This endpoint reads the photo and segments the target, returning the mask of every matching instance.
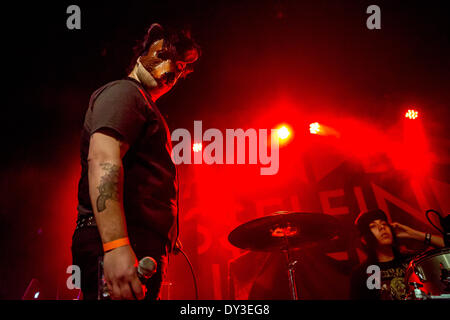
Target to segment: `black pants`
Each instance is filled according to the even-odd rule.
[[[79,266],[81,270],[81,289],[84,300],[96,300],[98,297],[98,285],[99,279],[98,260],[104,255],[101,237],[96,226],[81,228],[75,231],[72,240],[72,254],[73,264]],[[147,291],[145,299],[151,300],[155,300],[159,299],[161,284],[166,274],[167,262],[167,250],[166,243],[158,236],[146,230],[133,229],[129,227],[128,232],[131,245],[136,255],[138,260],[146,256],[149,256],[155,259],[157,263],[157,271],[145,284]]]

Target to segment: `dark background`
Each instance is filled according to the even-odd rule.
[[[394,125],[407,106],[420,105],[426,117],[429,136],[436,137],[440,148],[448,149],[449,82],[449,18],[443,1],[286,1],[257,1],[131,1],[19,2],[3,10],[2,42],[5,97],[2,104],[2,145],[0,193],[0,299],[20,299],[31,278],[38,278],[47,290],[46,297],[52,298],[57,287],[64,286],[64,270],[70,255],[70,239],[75,225],[76,211],[76,187],[79,171],[78,147],[80,130],[90,94],[106,82],[123,77],[137,39],[142,37],[152,22],[176,26],[188,25],[204,51],[194,73],[176,85],[173,91],[158,100],[158,106],[167,117],[170,128],[192,128],[193,120],[204,120],[208,127],[225,128],[245,127],[266,111],[274,115],[272,121],[263,125],[290,120],[281,112],[277,114],[271,102],[281,96],[297,102],[304,116],[299,122],[306,122],[318,115],[350,116],[385,129]],[[382,30],[366,29],[366,8],[372,4],[380,5],[382,14]],[[66,25],[66,7],[75,3],[81,7],[81,30],[67,30]],[[209,285],[205,285],[201,298],[213,298]],[[186,248],[194,252],[195,242]],[[188,275],[184,265],[180,273]],[[189,245],[189,232],[185,236]],[[194,256],[195,267],[199,263]]]

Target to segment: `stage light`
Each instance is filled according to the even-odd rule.
[[[313,123],[311,123],[310,126],[310,133],[313,134],[318,134],[321,130],[320,124],[317,122]]]
[[[34,298],[34,299],[38,299],[38,298],[40,294],[39,290],[38,292],[35,293]]]
[[[286,126],[283,126],[277,130],[278,137],[283,140],[287,139],[290,135],[290,131],[289,130]]]
[[[406,112],[405,117],[412,120],[418,118],[418,111],[417,111],[413,109],[410,109]]]
[[[193,146],[193,150],[194,152],[198,152],[202,150],[202,143],[194,143]]]

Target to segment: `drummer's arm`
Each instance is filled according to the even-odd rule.
[[[427,241],[426,240],[426,233],[416,230],[404,225],[397,223],[393,222],[395,223],[391,223],[391,225],[394,229],[397,237],[400,238],[405,238],[414,239],[423,242]],[[429,244],[430,245],[437,248],[441,247],[445,247],[444,240],[442,236],[431,234],[431,236]]]
[[[431,234],[430,243],[431,246],[438,248],[443,247],[445,246],[443,237],[442,237],[438,235]],[[414,239],[425,242],[426,233],[418,231],[416,231],[417,233],[416,237]]]

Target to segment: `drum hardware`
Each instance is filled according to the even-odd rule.
[[[422,289],[423,285],[419,283],[415,282],[409,282],[409,285],[414,287],[414,289],[413,294],[409,294],[407,298],[409,300],[423,300],[427,298],[427,296],[425,292],[420,289],[421,287]]]
[[[427,251],[418,255],[412,259],[405,272],[405,283],[409,284],[408,293],[408,299],[414,299],[418,300],[429,299],[450,299],[450,248],[441,248]]]
[[[298,262],[297,260],[293,260],[289,243],[289,237],[295,236],[298,232],[298,228],[292,227],[290,223],[288,222],[286,223],[287,227],[285,228],[276,228],[276,230],[272,232],[272,236],[277,236],[281,234],[285,242],[285,248],[282,249],[286,259],[288,274],[289,284],[292,297],[293,300],[298,300],[298,295],[296,283],[295,272],[295,266]],[[280,233],[274,233],[278,231]]]
[[[450,293],[450,270],[446,269],[443,265],[444,264],[440,263],[441,275],[440,277],[441,281],[445,286],[444,291]]]
[[[425,275],[423,273],[422,269],[418,266],[414,265],[414,272],[419,278],[422,282],[425,281],[426,281]],[[413,282],[414,284],[418,284],[419,283]],[[423,287],[423,285],[420,286]]]
[[[450,299],[450,248],[446,247],[427,251],[416,256],[412,259],[405,273],[405,283],[409,284],[407,298],[420,300],[427,299]],[[445,244],[448,246],[450,245],[450,215],[444,218],[440,213],[431,209],[426,211],[425,216],[430,224],[443,235]],[[430,213],[436,214],[439,218],[442,229],[435,225],[430,218]]]
[[[295,268],[298,261],[291,256],[294,249],[300,249],[309,248],[317,246],[322,242],[336,237],[338,229],[338,224],[336,219],[332,216],[320,213],[309,213],[280,211],[265,217],[255,219],[241,225],[236,228],[229,234],[228,239],[231,244],[242,249],[254,251],[281,251],[285,256],[290,289],[291,295],[293,300],[298,300],[298,293],[295,274]]]
[[[412,294],[408,294],[406,300],[433,300],[431,299],[438,300],[450,300],[450,294],[432,295],[428,295],[423,291],[419,288],[424,287],[420,284],[415,282],[410,282],[409,285],[413,287],[414,287],[414,291]]]
[[[450,294],[442,294],[444,295],[434,296],[430,296],[429,299],[442,300],[450,300]]]

